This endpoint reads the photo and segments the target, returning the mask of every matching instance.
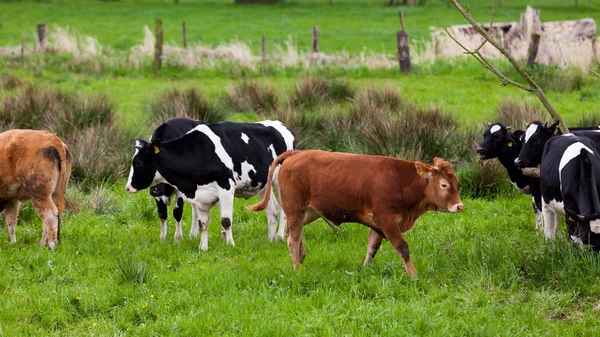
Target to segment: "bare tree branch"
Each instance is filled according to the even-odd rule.
[[[588,71],[591,75],[596,77],[600,77],[600,74],[599,73],[592,70],[588,70]]]
[[[485,31],[470,15],[467,10],[463,9],[456,0],[449,0],[460,12],[463,16],[475,29],[484,39],[484,43],[477,49],[473,51],[468,51],[463,45],[459,44],[463,49],[465,49],[489,70],[502,79],[504,85],[510,84],[514,86],[534,93],[539,99],[554,121],[558,121],[560,130],[564,133],[569,133],[568,128],[560,116],[551,104],[543,91],[525,70],[521,66],[511,54],[492,36]],[[489,62],[482,57],[479,50],[487,41],[505,56],[529,86],[523,85],[509,79],[492,66]],[[493,8],[492,10],[492,23],[493,21]],[[452,37],[453,41],[458,41]],[[490,32],[492,30],[490,25]]]

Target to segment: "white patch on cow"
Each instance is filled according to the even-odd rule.
[[[273,159],[274,161],[277,157],[278,156],[275,149],[274,148],[273,144],[271,144],[267,149],[270,151],[273,157]]]
[[[572,235],[570,236],[574,244],[581,248],[584,246],[582,241],[580,237],[578,236],[574,236]]]
[[[493,125],[490,129],[490,133],[492,133],[492,134],[500,130],[501,129],[500,125],[497,124]]]
[[[234,172],[235,180],[236,181],[235,188],[235,197],[249,198],[259,193],[259,186],[252,187],[252,178],[248,175],[252,172],[256,175],[256,170],[253,165],[249,164],[247,161],[241,162],[241,175],[237,174],[237,172]]]
[[[571,133],[567,133],[567,134],[562,135],[565,137],[571,137],[575,135]]]
[[[246,134],[242,133],[241,134],[241,139],[247,144],[249,144],[249,138]]]
[[[538,125],[536,124],[530,124],[526,131],[525,138],[525,142],[527,142],[536,132],[538,128]]]
[[[600,234],[600,219],[595,219],[597,220],[590,221],[590,230],[595,233],[598,234]]]
[[[544,224],[544,234],[547,239],[554,239],[556,235],[556,230],[558,222],[557,214],[559,213],[564,215],[564,207],[562,202],[558,202],[555,200],[551,200],[548,204],[542,199],[542,209]]]
[[[159,196],[161,197],[156,197],[154,198],[158,201],[160,201],[167,205],[170,205],[171,198],[167,196]],[[177,208],[177,205],[176,206]]]
[[[134,172],[133,165],[131,165],[129,174],[128,179],[126,185],[126,191],[133,194],[137,192],[137,189],[134,189],[131,185]],[[136,148],[134,154],[132,158],[132,161],[139,152],[139,149]],[[136,146],[141,143],[139,141],[136,141]]]
[[[167,233],[167,220],[165,219],[160,219],[160,225],[161,229],[160,236],[161,241],[163,241],[166,239]]]
[[[219,189],[219,199],[218,204],[222,225],[224,219],[229,219],[230,226],[226,229],[227,228],[222,227],[221,232],[222,238],[228,245],[235,246],[232,234],[233,221],[232,216],[233,212],[234,192],[233,188],[230,190]],[[233,184],[233,180],[229,182]]]
[[[514,182],[509,180],[512,185],[522,194],[531,194],[529,185],[523,188],[518,187],[518,185]]]
[[[288,150],[292,150],[294,149],[293,144],[295,139],[293,135],[290,130],[286,127],[280,121],[268,120],[264,120],[266,121],[256,122],[258,123],[268,127],[273,127],[281,134],[284,139],[286,145],[286,149]]]
[[[164,178],[160,173],[158,170],[155,172],[155,176],[154,176],[152,185],[154,185],[160,183],[167,183],[167,182]]]
[[[226,151],[223,146],[221,142],[221,138],[217,135],[205,124],[202,124],[197,126],[188,132],[188,134],[195,131],[201,132],[208,136],[213,143],[215,147],[215,151],[217,155],[226,167],[233,171],[233,162],[231,157]]]
[[[559,166],[559,178],[561,190],[562,192],[562,176],[561,171],[569,162],[580,154],[582,149],[584,149],[589,152],[593,154],[592,150],[580,142],[577,142],[572,144],[566,149],[561,158]]]

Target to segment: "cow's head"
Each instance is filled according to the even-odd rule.
[[[130,193],[136,193],[136,192],[147,188],[154,183],[158,182],[160,176],[155,165],[155,159],[160,151],[160,140],[156,139],[149,143],[142,140],[136,140],[135,145],[135,150],[126,187],[126,191]]]
[[[558,122],[557,122],[547,127],[547,123],[542,124],[541,122],[536,121],[527,125],[527,128],[525,133],[521,150],[518,156],[514,161],[516,166],[521,168],[530,167],[535,167],[541,164],[544,147],[546,143],[555,133]]]
[[[481,159],[486,159],[497,158],[506,147],[512,147],[515,145],[515,141],[509,132],[512,127],[510,126],[505,126],[499,123],[488,123],[489,127],[484,133],[482,143],[478,146],[476,150]]]
[[[433,166],[428,165],[417,161],[415,165],[418,175],[428,180],[428,183],[425,189],[425,197],[429,203],[433,204],[436,210],[441,211],[458,212],[462,211],[463,207],[458,190],[458,181],[456,176],[452,169],[452,164],[436,156]]]

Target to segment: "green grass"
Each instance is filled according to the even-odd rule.
[[[52,25],[68,26],[79,33],[96,37],[102,45],[121,50],[140,43],[143,37],[143,26],[147,25],[153,29],[155,17],[163,20],[165,40],[182,45],[181,22],[186,20],[189,43],[200,43],[214,46],[222,42],[238,39],[251,45],[254,51],[260,50],[260,36],[266,35],[269,49],[273,48],[274,44],[282,44],[291,35],[300,50],[309,50],[311,46],[311,26],[318,25],[320,49],[325,52],[346,50],[352,53],[360,53],[364,48],[380,53],[393,53],[395,46],[395,31],[399,29],[398,12],[401,8],[405,13],[406,26],[413,40],[429,38],[429,26],[443,27],[464,22],[457,11],[438,0],[431,0],[423,7],[386,7],[387,0],[333,0],[334,6],[329,6],[327,0],[287,0],[281,4],[270,6],[235,5],[233,0],[205,0],[199,1],[181,0],[179,5],[174,5],[172,0],[156,0],[88,1],[82,0],[60,1],[41,1],[3,2],[0,14],[0,45],[18,45],[23,34],[30,44],[35,42],[34,34],[37,23],[47,23],[51,29]],[[541,10],[541,17],[543,21],[575,19],[590,17],[600,21],[600,2],[593,0],[579,0],[579,9],[574,9],[574,1],[550,0],[504,0],[502,8],[496,11],[496,22],[507,21],[518,21],[527,4]],[[491,5],[497,5],[497,0],[461,1],[470,4],[471,12],[475,18],[484,22],[489,21]]]
[[[24,207],[15,246],[8,245],[6,231],[0,232],[0,258],[5,266],[0,278],[0,292],[4,300],[0,308],[0,331],[6,335],[46,335],[67,336],[90,335],[316,335],[321,336],[370,335],[518,335],[522,336],[593,335],[597,330],[597,306],[599,297],[600,265],[597,257],[571,247],[563,224],[556,242],[546,242],[536,230],[528,196],[491,201],[465,200],[465,211],[460,214],[427,213],[406,236],[419,277],[413,280],[407,276],[399,256],[385,242],[370,268],[361,267],[366,252],[368,228],[355,224],[344,224],[339,231],[333,231],[321,220],[308,226],[303,235],[309,253],[299,272],[294,272],[285,243],[267,241],[265,214],[251,214],[245,207],[249,202],[236,200],[233,231],[237,246],[227,246],[220,238],[217,212],[213,212],[210,227],[209,251],[198,253],[199,240],[185,237],[179,245],[174,243],[172,217],[166,242],[159,242],[159,228],[153,201],[145,191],[132,196],[125,194],[120,184],[109,194],[116,208],[97,214],[89,210],[65,216],[60,245],[55,253],[38,246],[42,226],[29,205]],[[189,230],[189,209],[186,205],[184,232]]]

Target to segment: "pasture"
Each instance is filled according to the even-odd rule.
[[[499,81],[473,59],[443,59],[415,64],[412,73],[401,76],[396,69],[325,66],[280,68],[274,66],[265,77],[256,69],[247,69],[228,62],[204,69],[167,65],[158,74],[151,71],[151,60],[143,59],[140,67],[78,59],[69,53],[32,54],[21,59],[0,53],[0,125],[4,128],[26,111],[31,127],[62,128],[76,159],[59,244],[55,252],[38,246],[42,223],[29,202],[22,207],[16,232],[17,243],[9,246],[7,231],[0,231],[0,256],[5,270],[0,274],[0,335],[95,336],[265,335],[358,336],[383,335],[584,336],[597,335],[600,309],[600,260],[598,255],[572,246],[561,218],[557,240],[549,242],[535,228],[530,196],[520,195],[507,183],[505,173],[492,163],[483,165],[473,156],[474,142],[479,141],[486,123],[505,113],[519,119],[545,115],[534,96],[511,87],[501,88]],[[146,139],[160,119],[178,110],[173,98],[191,88],[197,89],[201,102],[189,103],[187,113],[197,104],[200,110],[237,122],[289,116],[306,147],[354,152],[404,155],[431,163],[434,154],[452,161],[460,181],[464,211],[459,214],[427,212],[405,236],[419,277],[410,279],[391,244],[384,242],[371,267],[362,267],[367,248],[368,227],[347,223],[335,232],[322,219],[304,228],[307,258],[298,272],[292,268],[286,243],[267,241],[266,215],[245,209],[258,199],[236,200],[232,224],[236,247],[226,246],[221,238],[218,210],[212,209],[208,252],[198,252],[199,239],[188,238],[192,214],[186,203],[182,242],[174,243],[174,221],[170,213],[168,240],[160,242],[155,203],[146,190],[130,196],[124,188],[135,137]],[[369,51],[393,55],[398,9],[404,10],[412,42],[427,41],[430,27],[465,23],[458,12],[439,1],[428,1],[424,7],[386,7],[384,1],[340,0],[329,6],[327,0],[289,0],[276,6],[241,6],[225,0],[189,1],[78,1],[12,1],[0,3],[0,47],[18,45],[22,36],[32,45],[36,23],[44,22],[97,38],[108,58],[144,42],[143,25],[153,26],[155,17],[163,18],[166,41],[180,46],[180,21],[188,22],[188,42],[212,46],[238,39],[258,53],[260,35],[267,34],[269,49],[283,44],[290,35],[297,49],[309,51],[311,25],[319,25],[321,50],[327,53]],[[580,69],[537,66],[530,69],[568,125],[599,123],[600,82]],[[360,129],[341,129],[343,119],[373,111],[372,117],[393,126],[401,116],[432,115],[440,121],[422,123],[430,132],[385,135],[395,144],[406,144],[404,138],[415,138],[422,152],[370,144]],[[569,1],[504,0],[495,21],[516,21],[527,3],[542,10],[542,20],[563,20],[590,17],[600,21],[600,3],[594,0],[580,0],[577,11]],[[64,111],[64,105],[83,106],[91,117],[75,110],[64,114],[64,121],[36,119],[47,110]],[[471,2],[471,14],[487,22],[491,0]],[[244,84],[259,91],[261,100],[248,102],[242,98]],[[320,79],[329,83],[325,92],[305,90]],[[515,77],[515,71],[503,61],[494,61],[503,72]],[[386,96],[382,105],[367,97],[369,92]],[[271,98],[276,107],[264,109]],[[53,104],[35,103],[45,99]]]

